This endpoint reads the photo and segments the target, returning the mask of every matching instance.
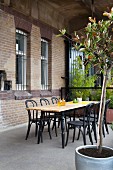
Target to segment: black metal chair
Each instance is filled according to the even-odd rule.
[[[57,128],[56,124],[58,121],[58,128],[59,128],[61,120],[61,115],[60,115],[56,113],[55,112],[53,119],[52,118],[53,122],[52,130],[53,130],[55,126],[55,132],[57,137]],[[57,104],[59,99],[57,97],[53,96],[51,98],[52,104]]]
[[[52,122],[53,120],[52,131],[55,127],[55,131],[56,137],[58,136],[57,133],[57,125],[56,125],[58,121],[58,126],[59,128],[60,120],[61,116],[56,113],[48,113],[50,114],[46,115]],[[41,98],[40,100],[40,104],[43,106],[44,105],[50,105],[50,104],[49,100],[45,98]],[[57,104],[58,100],[58,98],[54,96],[51,98],[52,104]]]
[[[98,121],[98,115],[100,106],[100,102],[99,102],[95,104],[94,105],[93,112],[91,112],[90,117],[90,118],[91,131],[90,132],[94,131],[92,132],[94,132],[94,136],[96,143],[97,141],[97,133],[96,128]],[[85,120],[87,123],[87,114]],[[80,118],[80,121],[83,121],[83,118]],[[87,133],[89,133],[88,131]]]
[[[90,115],[90,120],[92,128],[91,133],[93,130],[94,133],[94,137],[97,144],[97,132],[96,128],[97,130],[96,126],[98,125],[98,119],[100,104],[100,102],[99,102],[95,104],[94,105],[94,110],[93,114]]]
[[[38,139],[37,143],[39,144],[40,142],[40,138],[42,143],[43,142],[43,138],[42,134],[45,126],[48,126],[48,130],[50,138],[51,139],[52,139],[51,135],[50,124],[51,122],[50,113],[43,111],[41,111],[41,115],[40,119],[39,130]],[[41,106],[46,105],[50,105],[50,104],[49,100],[45,98],[41,98],[40,101]]]
[[[94,136],[97,143],[97,137],[96,133],[97,135],[96,130],[96,124],[98,127],[98,119],[100,106],[100,102],[99,101],[96,105],[95,103],[95,113],[93,117],[92,115],[90,120],[92,123],[92,128],[94,131]],[[110,100],[109,98],[108,100],[106,100],[105,104],[105,108],[103,120],[102,129],[103,135],[105,138],[105,128],[108,135],[109,134],[108,125],[107,126],[106,116],[107,110],[109,106]]]
[[[77,111],[74,111],[73,120],[67,122],[67,133],[66,144],[64,145],[67,145],[69,136],[69,130],[72,129],[73,129],[73,138],[72,142],[74,142],[75,136],[75,132],[76,128],[79,129],[78,137],[77,140],[78,140],[80,136],[80,132],[82,133],[84,145],[86,145],[86,134],[88,130],[88,133],[91,144],[93,144],[93,142],[91,133],[90,124],[91,126],[90,121],[90,115],[93,111],[94,103],[90,103],[92,104],[88,104],[87,106],[83,107],[82,111],[81,116],[83,116],[83,120],[81,121],[82,120],[77,120],[76,118],[76,114],[77,114],[76,112],[79,112],[79,109],[75,110]],[[87,117],[87,122],[86,120]]]
[[[56,118],[55,120],[57,121],[54,121],[52,129],[53,131],[54,126],[56,129],[56,122],[58,122],[58,128],[59,128],[61,121],[61,115],[60,115],[56,113],[55,117],[56,115],[55,119]],[[70,118],[71,120],[71,113],[70,112],[68,113],[69,112],[65,113],[65,126],[67,131],[67,119]],[[52,95],[51,100],[53,104],[57,104],[59,99],[57,97],[53,96]],[[73,113],[72,112],[72,114],[73,114]],[[57,136],[57,135],[56,134],[56,136]]]
[[[38,111],[36,110],[27,110],[28,114],[28,127],[26,137],[25,139],[27,140],[28,137],[30,132],[31,126],[34,122],[35,125],[35,138],[37,136],[38,128],[40,120],[40,118],[38,118]],[[38,106],[36,101],[31,99],[29,99],[25,101],[26,108],[33,107],[37,107]]]
[[[58,98],[54,96],[51,97],[52,104],[57,104],[58,100]]]

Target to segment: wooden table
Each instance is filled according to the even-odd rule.
[[[81,101],[83,102],[76,103],[70,102],[66,102],[65,106],[51,105],[40,106],[36,107],[30,107],[25,109],[30,110],[35,110],[48,112],[53,113],[61,114],[61,132],[62,144],[62,148],[66,147],[65,146],[65,139],[64,124],[64,116],[67,111],[77,110],[77,109],[85,107],[87,104],[94,103],[98,103],[95,101],[96,102],[92,101]]]

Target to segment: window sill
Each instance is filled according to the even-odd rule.
[[[32,98],[32,94],[28,93],[30,92],[24,91],[17,91],[14,93],[15,99],[15,100],[19,100],[28,99]]]

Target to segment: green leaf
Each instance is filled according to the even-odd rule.
[[[63,29],[58,31],[61,32],[62,36],[63,35],[66,33],[66,29]]]

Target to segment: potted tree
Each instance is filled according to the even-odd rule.
[[[90,21],[85,29],[85,35],[87,36],[81,36],[81,37],[75,32],[74,38],[72,39],[73,45],[77,50],[82,51],[85,53],[85,65],[87,65],[87,63],[91,63],[94,66],[98,67],[103,74],[103,82],[101,94],[100,108],[99,111],[98,127],[97,138],[97,146],[89,145],[91,146],[83,146],[76,148],[76,154],[75,158],[76,164],[76,170],[100,170],[100,168],[103,170],[107,170],[105,169],[112,170],[113,168],[113,149],[103,146],[102,139],[103,138],[102,133],[102,129],[103,117],[105,108],[106,96],[106,87],[109,75],[110,72],[113,66],[113,44],[112,35],[110,34],[112,25],[113,23],[113,7],[110,12],[111,13],[105,12],[104,11],[103,15],[108,17],[109,18],[105,20],[101,20],[97,22],[95,18],[94,19],[90,17],[89,16],[89,21]],[[59,34],[67,37],[65,28],[64,30],[60,30],[61,34]],[[109,153],[107,154],[109,155],[105,154],[105,153]]]

